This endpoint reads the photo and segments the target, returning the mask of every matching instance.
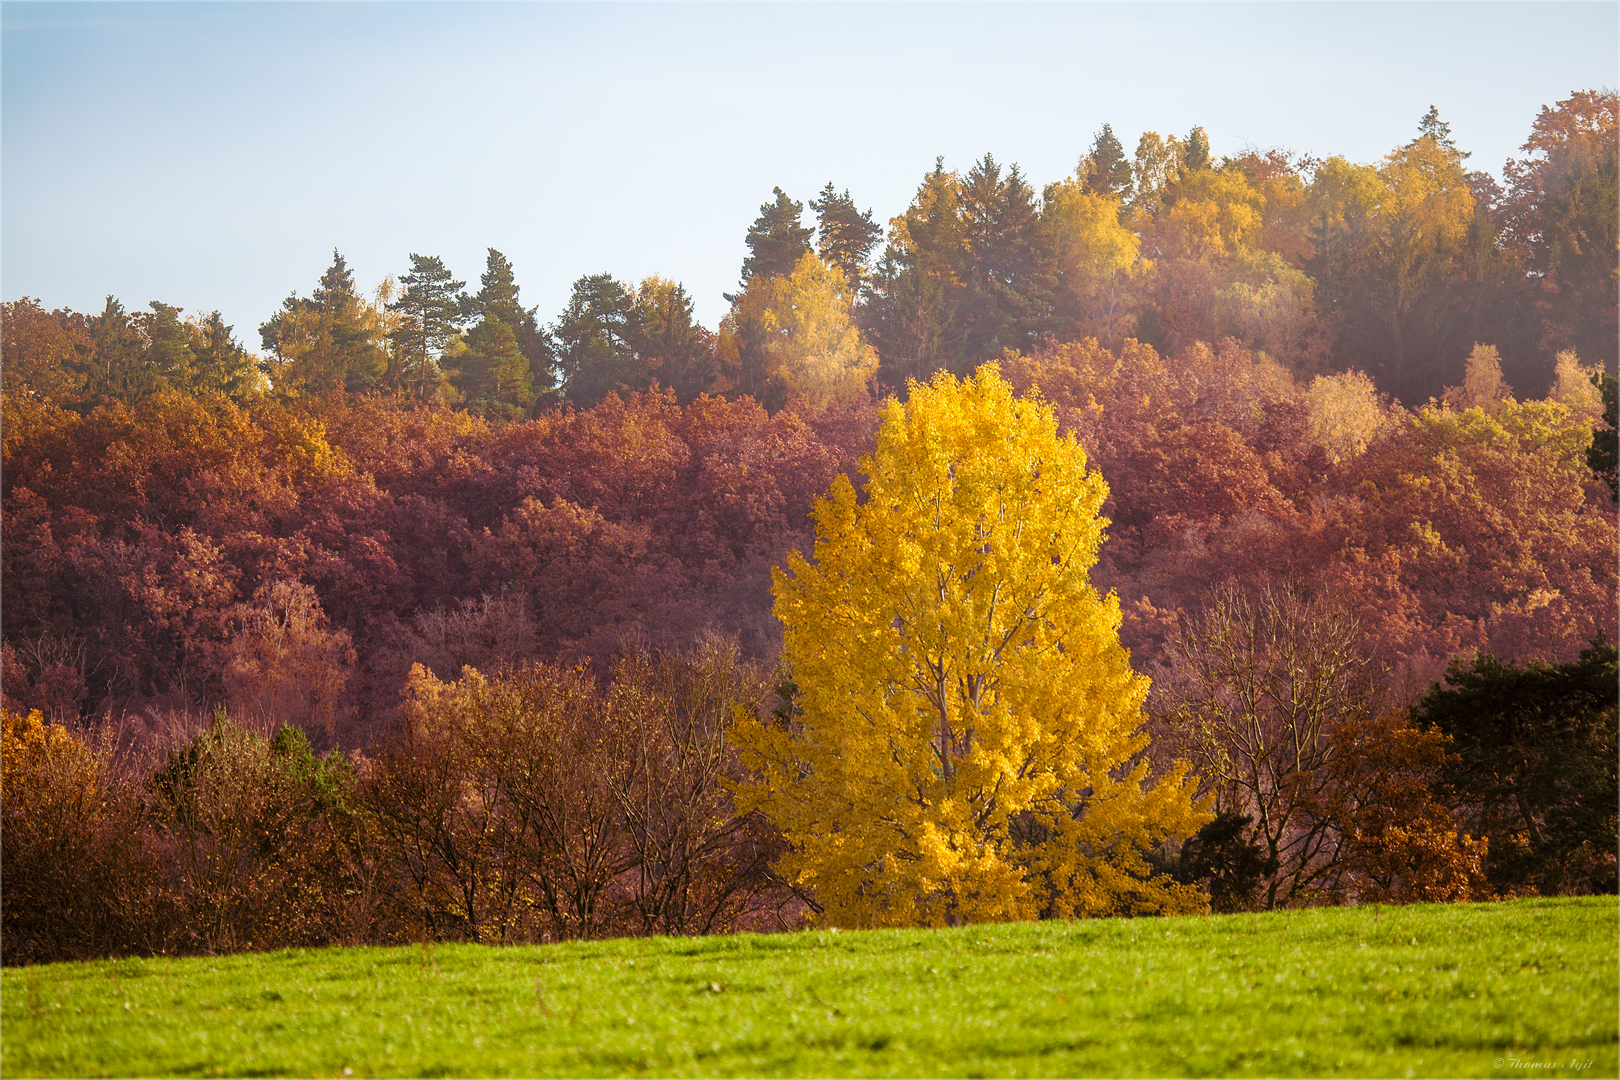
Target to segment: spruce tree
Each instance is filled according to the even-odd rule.
[[[583,277],[575,281],[568,304],[551,329],[566,398],[578,408],[589,408],[607,394],[629,386],[633,380],[634,352],[629,340],[634,294],[622,283],[605,273]]]
[[[1210,149],[1207,136],[1202,126],[1196,126],[1191,129],[1183,146],[1183,157],[1180,173],[1184,175],[1206,169],[1211,167]]]
[[[1613,495],[1620,496],[1620,382],[1606,372],[1592,374],[1592,382],[1600,391],[1606,427],[1596,427],[1586,454],[1589,465],[1609,487]]]
[[[334,260],[332,265],[323,273],[311,298],[316,305],[326,310],[334,311],[340,308],[345,299],[356,295],[352,273],[347,266],[344,258],[335,247],[333,251]]]
[[[492,311],[513,328],[519,351],[529,363],[531,381],[536,388],[549,388],[554,385],[556,360],[554,346],[544,327],[539,324],[536,308],[524,308],[519,301],[519,291],[511,264],[504,254],[489,247],[485,273],[481,277],[481,289],[474,301],[474,310],[482,316]]]
[[[193,384],[195,359],[186,328],[180,319],[180,309],[159,301],[153,301],[148,305],[152,310],[137,317],[147,342],[143,363],[159,387],[189,390]]]
[[[1028,350],[1049,330],[1055,285],[1055,257],[1050,236],[1041,226],[1034,193],[1016,164],[1004,171],[989,153],[968,172],[960,187],[965,246],[970,258],[963,275],[965,290],[959,298],[950,335],[955,346],[949,365],[963,375],[1009,348]]]
[[[1617,649],[1600,636],[1576,661],[1556,665],[1531,659],[1523,670],[1486,652],[1452,659],[1445,676],[1446,689],[1435,683],[1415,708],[1417,719],[1450,737],[1450,755],[1444,779],[1460,799],[1471,833],[1490,839],[1485,869],[1494,887],[1509,895],[1535,890],[1546,896],[1617,891],[1614,851],[1620,783],[1617,773]]]
[[[877,266],[871,282],[871,295],[861,311],[862,331],[880,352],[880,377],[887,386],[903,392],[909,378],[926,381],[935,371],[952,365],[962,343],[956,316],[972,256],[965,240],[960,177],[944,169],[941,156],[921,184]]]
[[[84,398],[88,404],[118,401],[129,406],[157,388],[143,361],[144,342],[120,301],[108,294],[102,313],[89,319],[92,346],[88,354],[71,362],[73,369],[85,376]]]
[[[192,388],[194,392],[218,392],[239,401],[251,395],[257,386],[252,357],[234,338],[231,326],[224,323],[220,312],[214,311],[199,325],[191,328],[191,348],[194,358]]]
[[[804,204],[789,199],[780,187],[775,187],[775,201],[760,205],[760,215],[749,229],[745,240],[750,252],[742,267],[741,285],[745,290],[752,278],[762,276],[766,279],[781,275],[791,274],[799,259],[810,250],[810,238],[813,231],[800,223]]]
[[[1459,151],[1451,134],[1451,126],[1440,119],[1437,107],[1431,104],[1428,110],[1420,120],[1418,138],[1430,138],[1439,146],[1454,153],[1460,162],[1472,154]]]
[[[1113,133],[1109,124],[1105,123],[1095,139],[1088,157],[1084,186],[1085,190],[1124,201],[1130,197],[1134,188],[1133,168],[1120,143]]]
[[[264,367],[279,392],[326,397],[372,390],[385,375],[388,359],[375,339],[375,327],[343,256],[334,248],[332,265],[323,273],[309,299],[292,294],[284,300],[280,311],[258,328],[264,347],[275,359]]]
[[[636,357],[638,372],[649,380],[656,378],[659,383],[674,390],[682,402],[691,400],[712,386],[715,375],[709,335],[695,320],[693,302],[680,284],[654,276],[645,279],[637,289],[626,330],[628,341]]]
[[[498,318],[487,318],[471,330],[466,338],[467,351],[459,358],[460,368],[453,382],[465,396],[468,408],[490,416],[515,419],[525,415],[534,397],[529,361],[520,351],[514,328]]]
[[[534,390],[530,358],[520,349],[519,328],[534,317],[520,306],[513,268],[504,255],[490,247],[480,290],[470,306],[478,313],[480,322],[466,335],[467,351],[460,357],[460,370],[453,381],[466,397],[469,406],[488,415],[515,418],[524,414],[533,402]]]
[[[882,237],[884,231],[873,219],[871,211],[859,212],[847,190],[837,195],[830,180],[821,192],[819,199],[811,201],[810,206],[818,214],[817,253],[824,262],[837,267],[842,271],[853,296],[860,297],[868,277],[868,259],[872,250]]]
[[[386,373],[387,357],[373,339],[373,331],[365,316],[365,302],[356,289],[352,273],[335,247],[333,265],[322,276],[311,298],[324,316],[323,322],[330,337],[332,354],[330,365],[338,374],[337,383],[349,392],[362,392],[372,387]]]
[[[494,318],[514,327],[520,322],[524,313],[518,300],[519,291],[511,263],[502,253],[492,247],[487,249],[486,269],[480,279],[481,288],[475,298],[475,308],[483,320]]]

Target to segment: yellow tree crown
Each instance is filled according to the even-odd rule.
[[[775,576],[776,613],[784,627],[784,661],[800,689],[802,714],[785,725],[743,720],[737,736],[759,781],[739,792],[744,806],[761,808],[783,828],[794,848],[780,869],[816,892],[831,921],[847,925],[926,924],[1197,907],[1197,893],[1150,876],[1140,853],[1167,836],[1184,837],[1200,824],[1181,771],[1147,788],[1140,715],[1149,681],[1133,672],[1118,638],[1118,599],[1100,596],[1088,580],[1106,524],[1097,514],[1109,491],[1073,436],[1059,436],[1052,409],[1015,395],[992,363],[961,382],[945,372],[886,408],[875,453],[860,464],[867,478],[863,500],[844,477],[818,505],[814,564],[795,553]]]

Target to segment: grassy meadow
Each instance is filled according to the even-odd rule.
[[[6,969],[0,975],[0,1071],[6,1076],[374,1076],[835,1075],[839,1076],[1318,1075],[1410,1076],[1617,1075],[1619,906],[1609,897],[1470,905],[1321,909],[1250,915],[977,926],[972,928],[621,940],[510,948],[450,944],[276,952],[214,958],[138,959]]]

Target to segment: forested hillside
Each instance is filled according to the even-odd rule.
[[[679,283],[585,275],[552,321],[521,303],[515,268],[493,247],[476,292],[431,255],[367,291],[338,255],[307,295],[290,294],[245,345],[221,318],[154,301],[144,310],[48,311],[27,297],[3,305],[7,947],[27,957],[410,935],[541,937],[771,925],[822,910],[812,888],[773,875],[784,834],[729,801],[743,767],[726,734],[735,704],[797,724],[799,701],[772,606],[772,569],[817,539],[812,507],[878,445],[880,420],[940,373],[965,377],[991,362],[1016,393],[1045,403],[1100,477],[1106,533],[1089,581],[1119,600],[1119,640],[1153,688],[1144,708],[1153,740],[1129,751],[1160,776],[1189,761],[1207,827],[1167,841],[1132,873],[1196,887],[1217,907],[1614,889],[1612,769],[1584,775],[1614,749],[1613,646],[1617,633],[1616,407],[1617,149],[1614,93],[1583,91],[1541,112],[1503,187],[1468,163],[1432,108],[1411,140],[1374,165],[1257,151],[1215,160],[1202,133],[1142,136],[1132,156],[1105,125],[1073,174],[1041,189],[989,155],[960,172],[937,162],[887,230],[831,183],[805,206],[778,189],[755,221],[729,315],[705,329]],[[69,849],[95,881],[38,886],[100,895],[102,930],[49,928],[13,869],[60,861]],[[194,805],[214,759],[282,778],[233,840]],[[523,756],[480,716],[569,716],[529,743],[599,767],[604,785],[502,770]],[[1569,707],[1504,723],[1496,742],[1455,718],[1459,693],[1488,713],[1542,678]],[[1223,727],[1248,686],[1268,740]],[[486,785],[477,826],[456,816],[461,783]],[[1303,667],[1314,677],[1309,708],[1277,711]],[[1457,771],[1529,745],[1532,764]],[[136,866],[114,850],[138,832],[151,859]],[[120,792],[95,810],[72,790]],[[37,830],[78,819],[77,840]],[[244,901],[228,864],[256,882]],[[20,801],[23,775],[48,795]]]

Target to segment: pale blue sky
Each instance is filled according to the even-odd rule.
[[[606,271],[631,282],[653,272],[685,283],[706,326],[717,323],[744,256],[743,235],[775,184],[806,203],[829,180],[883,220],[901,212],[937,155],[964,170],[984,152],[1021,165],[1036,187],[1068,174],[1105,120],[1130,150],[1143,129],[1181,134],[1202,123],[1217,154],[1275,146],[1372,162],[1414,134],[1419,117],[1434,103],[1475,166],[1499,174],[1540,109],[1577,89],[1620,84],[1620,4],[1606,3],[1389,3],[975,4],[2,4],[0,14],[0,295],[96,312],[109,292],[136,309],[157,298],[193,311],[220,310],[255,351],[258,326],[291,290],[306,295],[339,247],[365,289],[408,268],[408,252],[438,255],[474,289],[490,245],[512,259],[525,302],[553,319],[577,276]]]

